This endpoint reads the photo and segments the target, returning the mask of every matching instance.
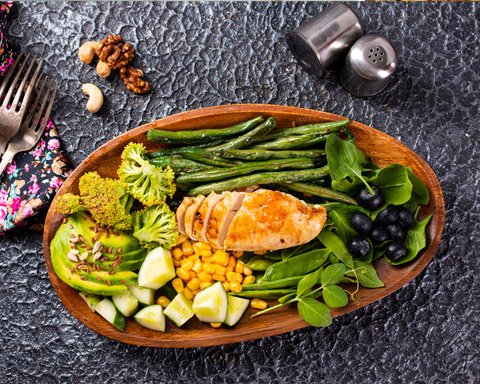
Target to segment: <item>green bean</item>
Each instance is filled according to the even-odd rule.
[[[194,151],[186,151],[180,155],[187,159],[208,165],[218,167],[233,167],[239,163],[231,160],[226,160],[210,155],[212,154],[205,155],[201,153],[204,150],[198,149]]]
[[[260,255],[256,255],[248,261],[245,265],[249,268],[255,271],[264,271],[268,269],[269,267],[275,263],[275,261],[269,260]]]
[[[322,187],[317,185],[305,183],[280,183],[279,185],[289,190],[306,194],[321,197],[330,200],[340,201],[341,202],[352,205],[357,205],[356,200],[347,194],[340,192],[335,191],[329,188]]]
[[[259,143],[252,146],[249,148],[255,149],[278,150],[286,150],[296,148],[303,148],[312,146],[320,143],[325,142],[328,135],[318,135],[312,134],[310,135],[305,135],[284,137],[272,140]]]
[[[201,171],[189,173],[178,178],[177,181],[182,182],[191,182],[198,183],[221,180],[239,176],[243,176],[261,171],[275,171],[289,168],[292,169],[306,169],[315,167],[314,161],[312,159],[304,158],[297,158],[295,159],[272,160],[261,162],[255,162],[239,165],[233,168],[227,168],[215,169],[208,171],[201,170]]]
[[[243,290],[238,293],[232,293],[232,295],[247,298],[271,299],[277,299],[286,295],[296,292],[296,289],[274,289],[270,290],[246,291]]]
[[[197,143],[209,143],[212,139],[228,137],[248,131],[264,121],[263,117],[260,116],[253,119],[222,129],[215,129],[187,130],[176,131],[153,129],[147,132],[147,139],[152,142],[168,144],[172,145],[185,144],[187,145]]]
[[[284,261],[278,262],[269,267],[259,282],[266,281],[273,281],[290,277],[304,275],[318,268],[326,262],[331,251],[328,249],[323,248],[304,253],[290,258]]]
[[[192,149],[200,149],[205,148],[211,146],[215,146],[226,142],[226,140],[215,140],[208,143],[186,146],[170,148],[163,148],[155,152],[151,152],[148,156],[151,158],[176,155],[192,151]]]
[[[275,151],[256,149],[251,150],[247,149],[241,150],[232,150],[220,151],[217,153],[220,157],[228,159],[238,159],[250,161],[262,160],[279,159],[288,159],[292,158],[303,157],[315,159],[322,158],[326,155],[324,150],[311,149],[313,150],[301,150],[297,151],[291,150],[279,151]]]
[[[192,189],[189,191],[189,195],[194,196],[202,194],[208,194],[213,191],[218,192],[233,190],[257,184],[273,184],[281,182],[295,182],[312,180],[326,176],[328,173],[328,166],[315,169],[311,169],[290,171],[268,172],[249,175],[211,183],[202,185]]]
[[[205,149],[212,151],[220,151],[232,149],[240,149],[246,147],[252,143],[256,142],[260,138],[267,134],[276,126],[276,122],[274,118],[270,117],[267,120],[250,131],[227,142],[216,146],[212,146]]]
[[[181,157],[177,155],[172,156],[167,156],[157,157],[150,160],[150,163],[158,167],[163,167],[170,166],[174,170],[175,174],[180,174],[188,172],[197,171],[201,170],[214,169],[215,167],[204,164]]]
[[[254,284],[250,284],[242,285],[242,291],[264,290],[277,289],[283,288],[296,287],[300,280],[305,276],[295,276],[290,278],[281,279],[273,281],[261,281],[261,279]]]
[[[352,122],[349,119],[332,122],[320,123],[314,123],[296,127],[286,128],[277,129],[266,136],[265,139],[266,140],[274,139],[284,137],[288,137],[294,135],[317,134],[328,134],[339,131],[342,128],[350,124]]]

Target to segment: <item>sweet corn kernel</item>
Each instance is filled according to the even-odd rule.
[[[243,251],[233,251],[232,254],[234,257],[238,258],[242,256],[243,256]]]
[[[194,250],[195,253],[200,254],[200,252],[205,251],[211,251],[211,247],[208,244],[200,242],[195,242],[192,246]]]
[[[184,234],[179,234],[176,241],[175,245],[178,245],[182,243],[189,238]]]
[[[223,323],[210,323],[211,327],[215,328],[219,328],[222,324]]]
[[[242,284],[253,284],[255,281],[255,276],[251,275],[247,276],[245,276],[243,280]]]
[[[202,281],[200,285],[200,289],[204,289],[212,285],[212,282],[208,281]]]
[[[181,260],[173,259],[173,263],[175,267],[180,267],[181,265]]]
[[[189,255],[193,254],[194,252],[192,245],[189,240],[187,240],[182,243],[182,248],[183,254],[188,256]]]
[[[233,268],[227,266],[226,269],[226,273],[233,272]]]
[[[240,283],[236,282],[231,282],[229,286],[230,290],[233,292],[238,293],[242,291],[242,285]]]
[[[157,299],[156,303],[160,305],[164,308],[165,308],[170,304],[170,300],[165,296],[161,296]]]
[[[236,272],[240,274],[242,274],[244,271],[244,264],[239,262],[239,263],[236,264],[235,271]]]
[[[251,268],[250,270],[250,268],[245,266],[243,272],[244,275],[248,276],[252,275],[253,272]]]
[[[184,288],[184,284],[182,280],[180,278],[176,278],[172,280],[172,285],[174,289],[175,289],[177,293],[179,293],[183,292]]]
[[[182,252],[181,248],[174,248],[172,252],[173,257],[178,260],[179,259],[183,256],[183,250]]]
[[[232,282],[236,282],[241,283],[242,281],[242,276],[240,273],[232,272],[227,272],[226,276],[228,281]]]
[[[256,255],[263,255],[267,252],[264,250],[260,250],[252,252]]]
[[[220,275],[225,276],[226,272],[226,268],[220,265],[216,264],[215,267],[215,274],[216,274]]]
[[[221,250],[217,250],[214,254],[213,257],[214,261],[224,267],[228,266],[227,265],[229,260],[229,256],[228,255],[225,251]]]
[[[211,274],[215,273],[216,269],[214,264],[210,263],[205,263],[203,266],[203,270]]]
[[[212,279],[216,281],[220,281],[222,282],[226,281],[226,280],[225,276],[217,274],[213,274],[212,278],[214,278]]]
[[[188,271],[192,268],[194,264],[193,260],[189,259],[184,259],[181,264],[181,268],[187,271]]]
[[[188,280],[190,279],[190,275],[189,271],[185,270],[181,268],[177,268],[176,271],[177,276],[181,278],[183,280]]]
[[[193,264],[192,270],[198,274],[203,271],[203,267],[201,262],[197,260],[196,262],[195,260],[194,266]]]
[[[229,256],[228,263],[227,267],[230,268],[235,269],[237,264],[237,259],[235,257],[231,256]]]
[[[187,287],[191,289],[192,291],[196,290],[200,288],[200,284],[201,282],[199,278],[198,277],[194,277],[196,278],[192,278],[187,284]]]
[[[199,279],[204,282],[208,282],[212,280],[212,275],[209,273],[205,271],[203,271],[199,273],[198,276]]]
[[[190,273],[190,279],[192,279],[197,278],[197,274],[192,270],[188,273]]]
[[[203,257],[202,258],[206,257],[207,258],[211,257],[212,255],[211,251],[203,250],[199,252],[199,256]]]
[[[255,298],[251,300],[250,305],[253,308],[261,310],[266,309],[268,305],[267,302],[257,298]]]
[[[223,282],[222,284],[224,288],[225,292],[229,292],[230,288],[230,283],[227,281]]]
[[[191,300],[193,299],[194,295],[191,289],[187,287],[185,287],[183,291],[184,296],[188,299]]]

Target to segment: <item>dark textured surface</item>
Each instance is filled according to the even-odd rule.
[[[234,103],[273,103],[313,108],[345,115],[387,132],[420,153],[436,171],[444,189],[447,208],[447,220],[442,244],[432,263],[418,278],[390,297],[357,312],[337,319],[329,329],[307,329],[271,338],[228,346],[191,350],[164,350],[127,346],[105,339],[82,325],[64,309],[52,289],[43,264],[40,234],[20,232],[9,234],[0,244],[0,351],[0,383],[128,383],[193,382],[220,383],[269,382],[380,383],[480,383],[479,281],[480,261],[479,137],[480,67],[480,6],[471,3],[399,4],[352,4],[367,31],[384,33],[394,41],[400,57],[400,68],[387,92],[367,100],[353,98],[341,88],[332,72],[322,81],[313,81],[296,63],[287,50],[283,37],[284,32],[325,7],[323,3],[134,3],[31,3],[18,5],[19,11],[11,30],[15,43],[46,58],[46,72],[62,81],[54,116],[73,163],[77,165],[90,153],[111,138],[141,124],[169,114],[211,105]],[[80,64],[75,53],[81,41],[98,39],[111,32],[120,33],[135,45],[153,89],[152,94],[140,98],[126,92],[118,78],[110,81],[95,78],[94,68]],[[102,113],[93,116],[86,112],[80,83],[94,81],[103,88],[107,101]]]

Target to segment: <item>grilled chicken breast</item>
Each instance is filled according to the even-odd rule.
[[[287,248],[307,243],[319,234],[326,221],[326,210],[320,205],[310,206],[291,195],[277,191],[261,189],[251,193],[241,192],[224,192],[220,195],[212,192],[207,198],[201,195],[194,198],[185,198],[177,211],[177,219],[179,223],[179,231],[187,235],[194,240],[198,239],[208,243],[215,249],[246,251],[275,250]]]

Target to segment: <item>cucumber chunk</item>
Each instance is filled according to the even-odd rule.
[[[105,319],[114,326],[121,331],[125,330],[127,322],[127,318],[121,314],[121,313],[115,306],[111,300],[105,298],[99,302],[95,307],[95,311],[97,312]]]
[[[250,304],[250,300],[244,298],[228,295],[227,314],[224,323],[230,326],[234,326],[241,318]]]
[[[97,295],[88,294],[84,292],[79,292],[80,297],[84,300],[90,309],[91,310],[94,312],[95,312],[95,307],[102,299],[102,297]]]
[[[159,305],[153,305],[146,307],[139,311],[134,317],[137,322],[144,327],[150,329],[162,332],[166,331],[165,330],[166,320],[163,312],[163,308]]]
[[[121,312],[124,316],[129,317],[136,313],[138,310],[138,299],[128,290],[125,294],[112,295],[112,300],[117,309]]]
[[[192,306],[192,302],[185,297],[182,293],[179,293],[170,303],[164,310],[164,314],[169,318],[179,327],[180,327],[195,315]]]
[[[138,273],[138,282],[139,286],[156,290],[164,285],[176,276],[172,257],[170,251],[160,247],[158,247],[148,253]]]
[[[140,303],[144,305],[150,305],[154,304],[154,301],[155,291],[151,289],[141,287],[136,284],[133,284],[128,286],[128,290],[136,297],[139,302]]]
[[[228,300],[227,295],[223,286],[220,282],[218,282],[198,292],[194,299],[193,306],[194,313],[200,321],[212,323],[220,323],[224,322],[226,317]]]

